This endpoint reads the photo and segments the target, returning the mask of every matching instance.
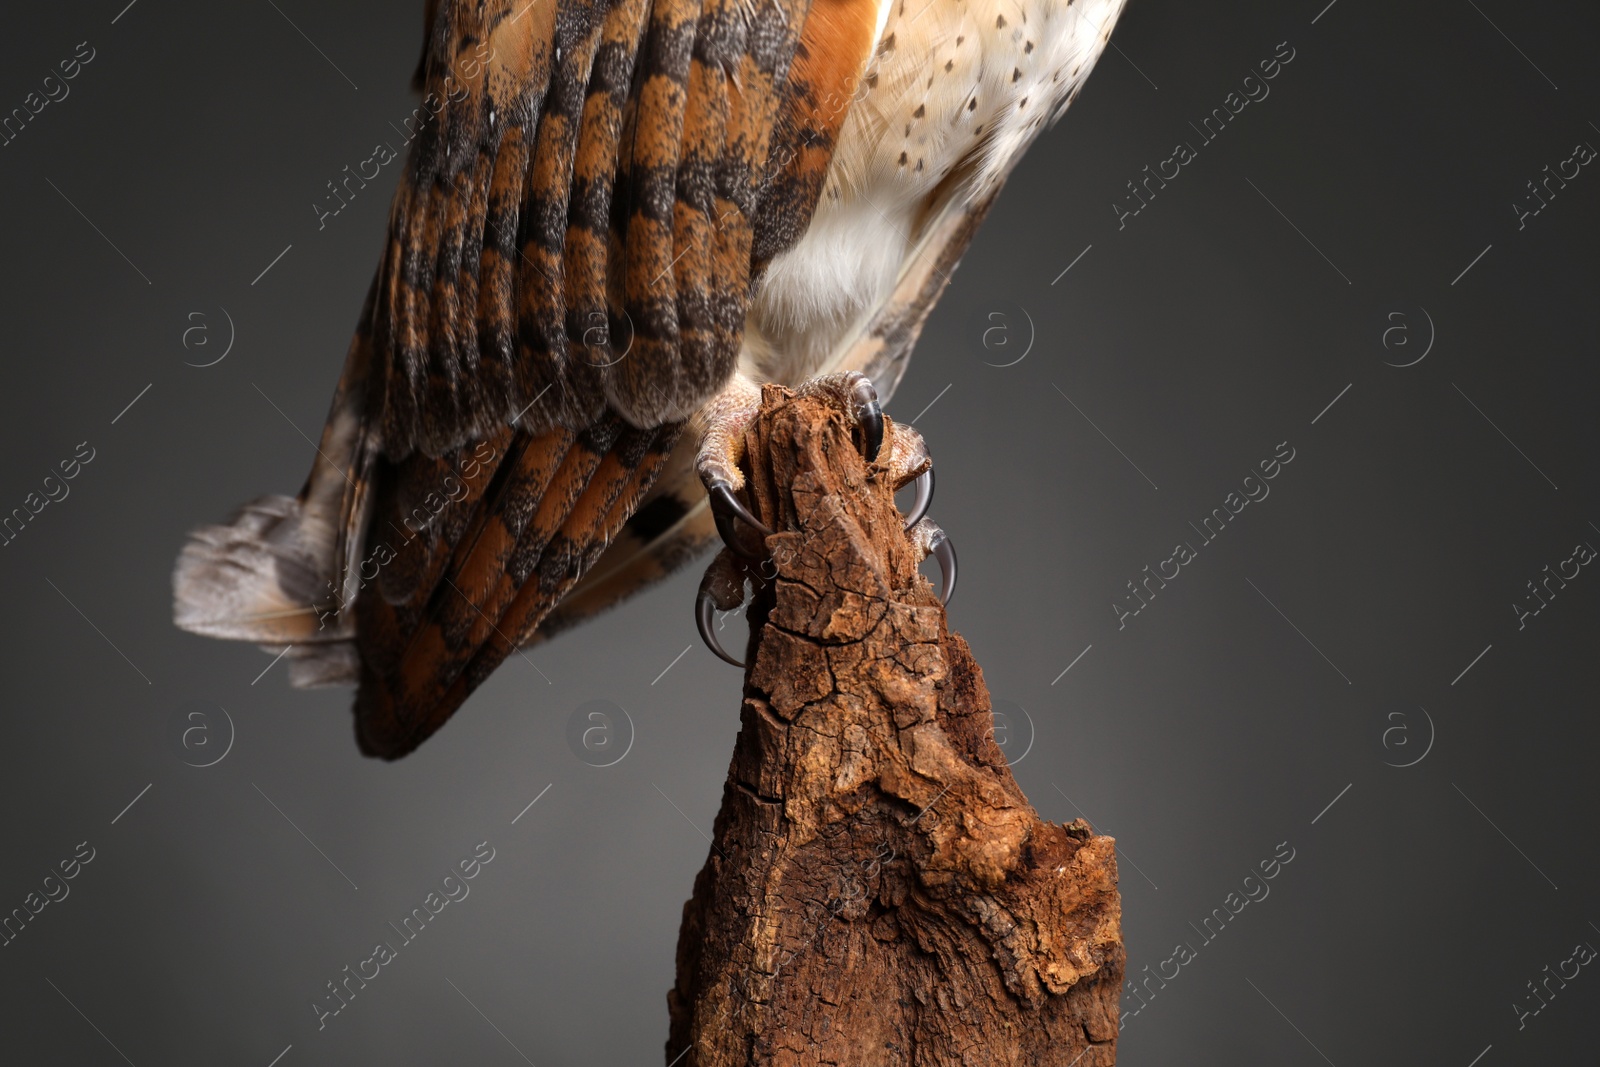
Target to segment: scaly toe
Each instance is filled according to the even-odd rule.
[[[934,480],[931,457],[921,434],[913,426],[888,419],[884,449],[876,463],[887,475],[896,492],[909,483],[915,486],[915,498],[904,524],[904,529],[908,531],[925,516],[933,498]]]
[[[760,408],[760,388],[743,374],[735,374],[722,391],[705,404],[695,418],[701,438],[695,461],[696,470],[708,493],[710,506],[720,535],[727,546],[741,555],[754,558],[760,554],[760,546],[752,546],[748,530],[755,530],[764,537],[771,533],[740,500],[737,493],[745,481],[739,464],[743,456],[744,433]],[[740,521],[747,526],[747,530],[739,529]]]

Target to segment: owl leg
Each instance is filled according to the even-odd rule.
[[[725,387],[705,404],[695,416],[695,429],[702,435],[695,463],[697,472],[708,493],[710,506],[719,534],[726,545],[741,556],[758,559],[762,553],[735,526],[735,518],[764,537],[774,532],[756,518],[736,495],[746,482],[739,464],[743,457],[745,431],[758,412],[761,404],[760,386],[741,372],[736,372]]]
[[[764,537],[773,533],[737,498],[745,479],[739,464],[743,457],[744,431],[760,409],[761,388],[743,373],[735,373],[723,390],[705,404],[696,417],[702,441],[696,459],[697,472],[706,487],[717,528],[725,544],[742,557],[761,558],[760,546],[740,530],[735,520]],[[931,460],[921,436],[913,428],[885,420],[873,383],[858,370],[827,374],[808,380],[796,389],[797,395],[824,397],[852,415],[863,433],[863,457],[888,471],[896,487],[915,480],[916,497],[905,526],[909,531],[926,513],[934,490]],[[886,435],[890,448],[884,454]]]

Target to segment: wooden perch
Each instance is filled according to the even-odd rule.
[[[1114,1063],[1124,962],[1114,842],[1080,820],[1063,826],[1044,822],[1026,800],[994,740],[989,694],[965,641],[947,629],[944,608],[917,568],[919,555],[903,532],[887,477],[860,456],[847,417],[828,401],[767,386],[760,414],[746,435],[749,506],[776,533],[767,540],[766,583],[753,594],[741,723],[710,854],[683,912],[666,1060],[682,1067],[849,1065],[939,1067],[974,1064],[1106,1067]]]

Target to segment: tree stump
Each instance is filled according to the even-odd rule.
[[[683,911],[666,1055],[678,1067],[845,1065],[944,1067],[969,1064],[1104,1067],[1114,1063],[1124,962],[1114,842],[1079,820],[1059,826],[1038,818],[993,742],[990,697],[965,641],[947,629],[945,613],[904,533],[886,473],[864,463],[847,417],[826,400],[767,386],[760,414],[746,435],[749,504],[769,528],[765,581],[752,596],[741,723],[710,853]]]

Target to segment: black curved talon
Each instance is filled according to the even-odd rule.
[[[869,378],[852,371],[847,377],[850,398],[853,403],[853,413],[863,433],[863,454],[866,461],[870,464],[877,459],[882,446],[885,428],[884,417],[877,390]]]
[[[947,535],[941,530],[935,529],[929,541],[929,554],[935,558],[939,565],[942,577],[941,602],[948,605],[955,589],[957,573],[957,560],[953,544]]]
[[[712,510],[716,528],[725,546],[743,558],[758,559],[760,555],[746,547],[732,515],[713,506]]]
[[[719,484],[710,488],[708,493],[715,523],[722,540],[732,550],[745,558],[756,559],[761,557],[761,552],[750,551],[734,523],[736,517],[758,532],[764,538],[771,535],[773,531],[762,523],[751,513],[726,484]]]
[[[931,467],[922,474],[916,477],[913,482],[916,491],[916,495],[909,514],[905,521],[903,529],[907,532],[924,517],[930,507],[934,490],[934,473]]]
[[[881,449],[884,436],[884,417],[880,403],[874,394],[871,399],[860,405],[855,412],[858,425],[862,428],[864,439],[863,456],[868,463],[875,461]]]
[[[719,504],[725,509],[738,517],[765,536],[769,536],[774,532],[753,515],[726,484],[719,484],[710,491],[713,504]]]
[[[702,588],[696,599],[695,613],[697,628],[702,639],[709,649],[722,660],[742,669],[746,665],[725,651],[717,637],[714,624],[714,616],[716,607],[712,593],[708,588]]]

